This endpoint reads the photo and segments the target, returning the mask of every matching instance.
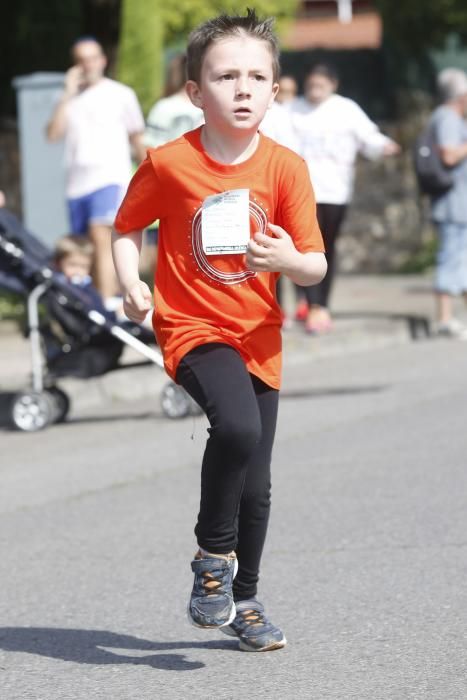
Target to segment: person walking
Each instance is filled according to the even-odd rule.
[[[280,144],[298,152],[299,145],[294,131],[290,113],[286,106],[292,103],[298,92],[298,86],[296,80],[292,76],[286,75],[281,75],[278,81],[278,90],[274,101],[266,113],[259,127],[260,131]],[[281,276],[277,281],[277,287],[276,291],[278,300],[282,311],[282,326],[285,331],[293,326],[293,321],[288,317],[283,304],[283,281]]]
[[[442,104],[432,114],[430,122],[439,151],[441,161],[451,174],[452,181],[451,188],[431,198],[431,215],[438,234],[438,248],[436,264],[435,289],[437,312],[437,331],[439,335],[467,340],[467,327],[453,316],[453,298],[460,295],[467,297],[467,124],[465,118],[467,114],[467,76],[464,71],[454,68],[446,68],[438,74],[438,86]]]
[[[195,399],[205,412],[211,425],[202,464],[200,509],[195,530],[198,548],[191,565],[195,580],[187,608],[190,621],[199,628],[223,630],[239,639],[240,649],[256,652],[281,648],[287,643],[282,629],[271,622],[257,596],[259,569],[270,510],[271,455],[275,432],[281,374],[281,312],[274,292],[280,272],[302,286],[320,282],[326,271],[323,243],[316,216],[315,202],[306,164],[299,156],[260,133],[258,128],[278,89],[278,47],[271,20],[262,21],[249,9],[246,16],[221,16],[206,22],[192,32],[188,45],[188,93],[193,103],[204,111],[204,125],[150,152],[134,177],[117,216],[113,238],[114,261],[124,293],[125,312],[134,322],[144,317],[151,305],[151,292],[137,274],[143,227],[160,218],[160,244],[155,281],[154,329],[169,375]]]
[[[287,147],[297,152],[299,147],[288,107],[293,101],[297,93],[297,84],[295,80],[292,76],[285,75],[280,77],[278,82],[279,88],[275,100],[267,111],[259,127],[262,132],[282,145]]]
[[[383,134],[354,101],[337,94],[339,82],[337,73],[330,65],[320,64],[311,69],[305,78],[304,97],[299,97],[290,104],[291,117],[299,146],[299,151],[308,164],[316,196],[318,219],[325,243],[328,272],[321,284],[304,289],[304,299],[297,309],[296,318],[305,321],[305,331],[315,334],[327,332],[332,328],[329,300],[336,269],[336,244],[348,205],[352,198],[356,156],[359,152],[370,158],[395,155],[401,151],[399,145]]]
[[[95,252],[93,271],[94,283],[107,302],[119,292],[118,285],[112,260],[110,244],[111,228],[125,189],[131,177],[131,151],[138,162],[144,158],[145,152],[142,139],[144,131],[144,119],[134,91],[127,86],[104,76],[107,60],[102,47],[94,37],[82,37],[73,44],[71,52],[73,65],[66,73],[64,90],[55,108],[47,128],[47,138],[52,142],[65,139],[66,193],[72,234],[88,235],[93,244]]]

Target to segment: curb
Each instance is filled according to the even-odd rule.
[[[284,369],[301,365],[305,366],[318,360],[404,344],[428,338],[430,334],[428,317],[415,315],[354,314],[336,314],[335,329],[330,335],[316,337],[305,334],[300,324],[294,324],[292,329],[283,331]],[[125,348],[122,367],[117,370],[89,380],[66,378],[56,383],[70,396],[72,414],[85,410],[116,403],[152,399],[159,405],[161,392],[165,384],[170,380],[164,371],[154,365],[142,362],[140,367],[132,364],[141,361],[141,356],[130,348]],[[29,348],[26,340],[20,336],[5,338],[9,368],[5,367],[0,380],[2,392],[14,392],[29,388]],[[125,368],[130,363],[131,367]]]
[[[327,336],[319,337],[307,336],[299,326],[283,333],[284,367],[310,364],[320,359],[345,355],[404,344],[429,338],[429,326],[428,319],[424,317],[400,316],[368,320],[363,323],[352,319],[337,320],[335,332]],[[144,364],[140,367],[121,369],[90,381],[71,379],[62,380],[59,385],[70,395],[74,411],[111,403],[152,399],[159,404],[161,390],[170,379],[165,372],[154,366]],[[131,350],[124,357],[135,360]]]

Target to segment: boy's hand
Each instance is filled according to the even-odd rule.
[[[268,228],[271,230],[275,237],[268,236],[261,233],[257,233],[250,239],[246,255],[247,264],[250,269],[256,271],[267,271],[284,273],[285,274],[296,267],[297,263],[297,259],[300,254],[296,249],[291,237],[284,229],[277,225],[268,223]]]
[[[127,317],[132,321],[136,323],[142,323],[151,307],[153,301],[151,292],[148,286],[145,282],[138,280],[124,293],[123,309]]]

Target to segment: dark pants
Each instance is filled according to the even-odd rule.
[[[271,481],[270,468],[272,447],[275,433],[278,404],[278,392],[247,372],[245,364],[238,352],[230,346],[222,343],[209,343],[198,347],[188,353],[179,364],[176,379],[204,410],[210,423],[209,434],[202,464],[200,509],[195,530],[199,546],[210,553],[223,554],[236,550],[239,566],[233,587],[235,600],[248,599],[256,594],[260,562],[269,519]]]
[[[317,216],[324,241],[328,270],[326,275],[322,282],[316,285],[302,288],[308,305],[318,305],[324,307],[328,307],[329,299],[336,268],[336,255],[335,246],[346,211],[347,205],[323,204],[317,204]]]

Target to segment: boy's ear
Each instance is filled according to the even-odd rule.
[[[279,89],[279,83],[273,83],[272,89],[272,93],[271,98],[268,105],[268,108],[270,108],[274,102],[275,99]]]
[[[186,91],[191,102],[197,107],[203,109],[203,102],[200,88],[196,82],[192,80],[188,80],[185,86]]]

